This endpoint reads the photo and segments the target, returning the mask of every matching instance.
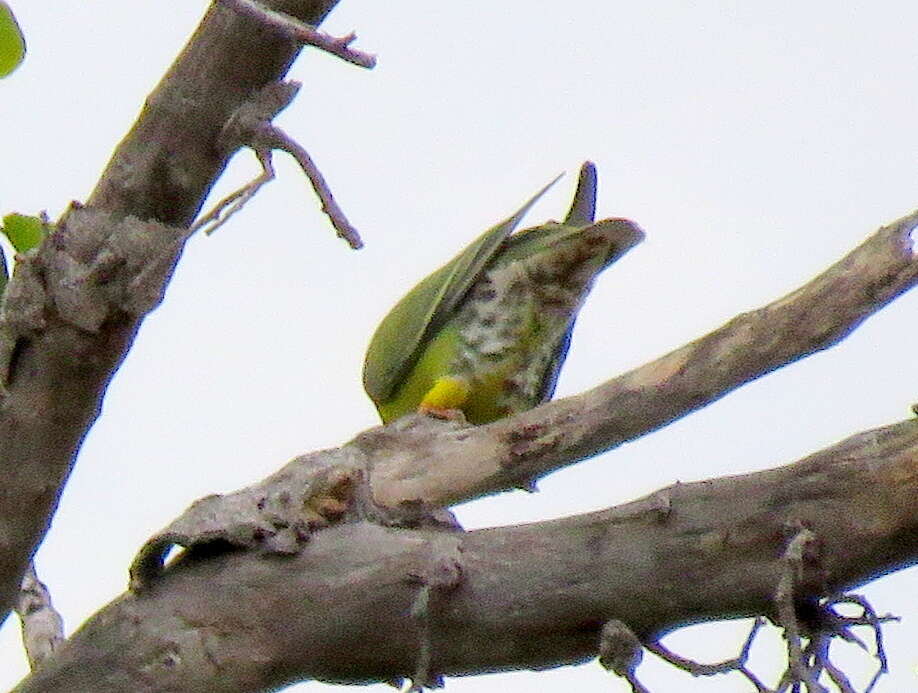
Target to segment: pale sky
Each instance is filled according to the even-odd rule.
[[[879,226],[918,207],[918,6],[903,2],[688,2],[612,3],[596,0],[435,3],[343,0],[323,27],[334,33],[359,32],[358,47],[379,54],[379,67],[368,72],[323,55],[302,56],[289,75],[305,86],[278,123],[310,150],[367,246],[356,253],[335,237],[299,171],[281,154],[275,159],[280,178],[216,235],[192,239],[162,305],[144,324],[134,349],[111,385],[101,417],[89,435],[37,564],[70,630],[126,588],[127,566],[141,543],[201,495],[233,490],[264,477],[296,454],[341,444],[377,421],[359,382],[363,352],[377,322],[407,289],[563,170],[569,173],[527,217],[533,223],[564,215],[581,161],[590,157],[600,169],[599,215],[631,217],[646,230],[647,241],[601,277],[579,320],[557,395],[574,394],[694,339],[735,316],[787,293],[839,258]],[[536,496],[517,492],[465,505],[457,511],[468,528],[552,518],[623,503],[671,483],[777,467],[860,431],[904,419],[918,396],[915,320],[918,292],[911,292],[869,320],[841,345],[764,378],[650,436],[547,478]],[[84,199],[154,85],[194,28],[206,2],[12,0],[30,46],[26,64],[0,84],[5,174],[0,192],[1,211],[59,213],[70,199]],[[904,617],[884,631],[892,672],[875,690],[884,693],[918,689],[918,571],[911,568],[861,589],[879,611]],[[537,674],[524,673],[446,680],[450,691],[628,689],[594,663]],[[707,661],[732,657],[742,642],[744,623],[686,629],[665,641],[683,654]],[[638,673],[652,691],[746,691],[736,676],[696,681],[646,657]],[[12,686],[27,670],[13,616],[0,631],[0,686]],[[780,638],[774,630],[760,638],[753,667],[773,685]],[[837,654],[861,690],[875,663],[851,647]],[[257,171],[248,153],[238,156],[218,190],[224,193]],[[291,690],[320,690],[309,682]]]

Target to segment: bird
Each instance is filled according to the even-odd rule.
[[[571,206],[563,222],[551,221],[512,233],[528,210],[561,176],[546,185],[512,215],[489,229],[443,266],[419,282],[386,315],[371,338],[364,364],[363,385],[385,424],[417,411],[442,418],[461,418],[472,424],[485,424],[532,408],[550,399],[569,348],[575,320],[597,275],[644,239],[644,233],[634,222],[620,217],[595,221],[597,174],[593,162],[583,163]]]

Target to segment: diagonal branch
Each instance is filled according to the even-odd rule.
[[[185,228],[196,215],[210,189],[234,153],[215,146],[228,117],[257,90],[282,78],[299,51],[298,44],[216,2],[178,59],[149,98],[137,122],[117,148],[88,203],[88,211],[74,237],[54,233],[38,253],[19,262],[6,294],[0,331],[0,447],[0,476],[4,481],[0,499],[0,622],[11,608],[28,562],[43,537],[84,437],[97,416],[107,385],[128,351],[146,312],[156,306],[186,239],[175,227]],[[282,10],[312,25],[320,24],[337,0],[267,0],[262,4]],[[131,215],[135,219],[119,230],[116,226]]]
[[[376,501],[391,508],[407,501],[422,501],[431,506],[448,505],[506,489],[531,487],[534,480],[554,470],[618,446],[653,431],[720,398],[744,384],[813,353],[837,344],[863,321],[918,282],[918,259],[913,249],[912,232],[918,224],[918,212],[914,212],[874,233],[837,263],[789,295],[756,310],[738,316],[716,330],[660,358],[578,395],[550,402],[525,413],[477,428],[442,428],[434,435],[427,425],[417,426],[412,418],[389,427],[369,431],[356,439],[374,459],[372,487]]]
[[[432,604],[427,671],[444,675],[559,666],[591,659],[599,653],[600,631],[612,618],[620,621],[645,643],[672,629],[699,621],[764,615],[776,620],[775,591],[787,569],[788,528],[805,527],[819,544],[819,560],[795,575],[795,597],[806,602],[859,584],[918,561],[918,419],[860,433],[791,465],[768,471],[673,486],[649,497],[616,508],[560,520],[468,532],[397,529],[366,522],[344,523],[317,532],[299,553],[283,556],[253,550],[209,551],[187,556],[142,594],[124,594],[94,616],[43,666],[17,688],[17,693],[91,690],[97,693],[135,692],[139,680],[150,690],[256,691],[307,678],[350,683],[394,680],[415,675],[419,652],[418,623],[411,610],[421,591],[417,575],[445,575],[448,586]],[[661,493],[672,510],[659,514]]]

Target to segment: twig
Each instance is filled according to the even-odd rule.
[[[329,218],[339,237],[343,239],[354,249],[359,249],[363,247],[363,243],[357,230],[350,223],[344,213],[335,200],[333,195],[323,176],[306,150],[280,129],[272,124],[266,123],[261,132],[264,145],[287,152],[292,156],[309,179],[316,194],[322,203],[322,210]]]
[[[810,692],[827,693],[827,689],[818,682],[818,673],[808,666],[801,642],[801,635],[796,613],[794,590],[795,585],[802,580],[804,567],[807,556],[816,542],[816,534],[805,528],[800,528],[788,544],[783,555],[784,568],[774,597],[781,626],[784,628],[788,652],[788,675],[794,689],[798,688],[799,683],[805,683]]]
[[[882,624],[888,622],[901,620],[896,616],[889,614],[878,616],[872,606],[866,598],[855,594],[844,594],[827,600],[826,605],[827,609],[842,603],[853,604],[861,608],[862,612],[860,616],[851,617],[835,616],[841,622],[841,626],[837,628],[836,633],[847,640],[855,642],[865,649],[863,642],[848,631],[849,627],[865,625],[871,628],[873,635],[876,649],[874,656],[879,663],[878,668],[865,689],[865,693],[870,693],[882,676],[888,672],[888,662],[883,641]]]
[[[210,235],[226,222],[232,215],[241,210],[263,185],[276,178],[271,157],[271,150],[254,152],[262,167],[262,173],[250,182],[223,198],[208,212],[200,217],[191,227],[192,232],[203,229],[205,234]]]
[[[234,112],[225,125],[220,137],[220,146],[229,151],[240,146],[247,146],[254,151],[262,167],[262,172],[254,179],[218,202],[213,209],[203,215],[191,227],[194,232],[203,228],[208,235],[218,228],[245,205],[264,184],[274,179],[275,174],[272,162],[272,150],[281,150],[291,155],[306,175],[322,204],[322,210],[329,218],[339,237],[343,239],[354,249],[364,247],[359,232],[351,225],[343,211],[338,205],[327,183],[307,151],[270,121],[292,101],[299,89],[299,84],[295,82],[278,82],[267,86],[254,95]]]
[[[840,693],[855,693],[855,689],[845,673],[830,660],[830,647],[833,639],[840,638],[867,650],[863,641],[850,631],[851,626],[869,625],[873,632],[877,650],[875,655],[880,666],[865,690],[871,691],[882,674],[887,673],[887,664],[882,642],[881,623],[897,619],[892,615],[877,616],[871,605],[859,595],[842,595],[821,600],[815,605],[816,614],[806,618],[806,637],[810,643],[801,648],[801,635],[794,594],[794,586],[803,579],[803,571],[806,563],[811,562],[816,536],[809,530],[801,528],[788,545],[782,559],[786,563],[775,597],[781,624],[784,628],[788,646],[788,666],[776,690],[780,693],[790,686],[796,691],[803,682],[809,691],[827,691],[817,680],[824,671]],[[861,616],[849,617],[838,614],[832,607],[843,603],[854,604],[862,608]]]
[[[48,589],[38,578],[33,565],[31,563],[23,577],[21,588],[15,609],[20,618],[24,645],[30,668],[34,670],[45,660],[52,655],[63,639],[63,622],[59,613],[54,609]]]
[[[747,666],[750,649],[758,632],[765,622],[763,618],[758,618],[753,621],[752,627],[738,655],[731,659],[712,664],[702,664],[676,654],[659,642],[647,644],[646,649],[670,664],[695,676],[709,676],[728,673],[735,671],[740,673],[761,693],[766,693],[770,691]]]
[[[376,56],[350,47],[351,43],[357,38],[356,33],[352,32],[342,37],[332,36],[319,30],[314,26],[302,22],[290,15],[265,8],[253,0],[222,0],[225,4],[240,14],[256,19],[269,28],[289,38],[304,44],[313,46],[353,64],[371,70],[376,64]]]
[[[820,634],[811,642],[814,660],[818,668],[825,671],[829,677],[839,690],[840,693],[857,693],[850,681],[841,669],[838,668],[831,660],[829,656],[829,649],[832,639],[832,635]]]

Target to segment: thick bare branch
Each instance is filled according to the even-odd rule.
[[[918,223],[917,211],[879,230],[833,266],[791,294],[754,311],[742,314],[709,334],[662,357],[581,394],[548,403],[523,414],[473,429],[459,428],[433,437],[427,429],[391,436],[387,428],[363,434],[367,449],[380,448],[379,462],[373,468],[373,490],[376,501],[391,508],[412,499],[432,506],[447,505],[509,488],[530,487],[534,480],[552,471],[640,437],[714,401],[747,382],[839,342],[861,322],[918,282],[918,259],[913,248],[912,231]]]
[[[646,642],[679,625],[705,620],[764,615],[776,618],[774,594],[787,568],[786,547],[801,526],[811,532],[819,546],[818,559],[795,574],[795,595],[799,600],[831,594],[915,561],[918,549],[918,419],[853,436],[795,464],[769,471],[665,488],[670,511],[663,515],[654,496],[609,510],[561,520],[463,533],[385,528],[368,522],[345,523],[317,532],[301,552],[286,556],[241,550],[194,553],[168,571],[146,592],[122,596],[87,622],[47,664],[16,688],[19,693],[88,690],[104,693],[150,690],[254,691],[305,678],[355,683],[414,676],[423,639],[411,610],[426,583],[417,576],[437,576],[446,565],[449,586],[430,607],[428,671],[433,675],[558,666],[597,656],[602,625],[616,618]]]
[[[141,289],[159,295],[181,250],[182,239],[163,225],[156,232],[115,233],[112,226],[127,216],[185,228],[199,211],[202,202],[232,154],[215,146],[228,117],[257,90],[282,78],[298,51],[299,43],[279,36],[259,23],[217,3],[211,9],[188,45],[151,96],[132,130],[119,145],[89,201],[89,210],[104,213],[81,227],[79,244],[59,233],[51,237],[59,246],[43,248],[38,255],[21,259],[7,291],[0,328],[0,372],[5,389],[0,395],[0,474],[4,481],[0,499],[0,622],[13,604],[26,566],[45,533],[82,440],[98,414],[104,391],[130,346],[143,316],[142,305],[152,307],[147,295],[135,295],[131,277],[143,277]],[[272,0],[262,3],[316,26],[337,0]],[[165,245],[148,258],[149,265],[124,272],[117,262],[155,243],[157,233]],[[133,238],[136,245],[130,249],[118,240],[119,235]],[[123,289],[125,296],[114,296],[109,289]]]
[[[0,501],[0,605],[9,607],[19,586],[17,574],[25,569],[32,552],[45,531],[81,440],[96,416],[105,387],[129,347],[142,317],[159,303],[184,241],[183,232],[152,222],[142,222],[133,218],[119,219],[99,211],[73,209],[39,248],[19,258],[13,278],[4,293],[0,335],[0,383],[5,384],[0,411],[0,462],[4,481]],[[8,583],[16,577],[15,587]]]

